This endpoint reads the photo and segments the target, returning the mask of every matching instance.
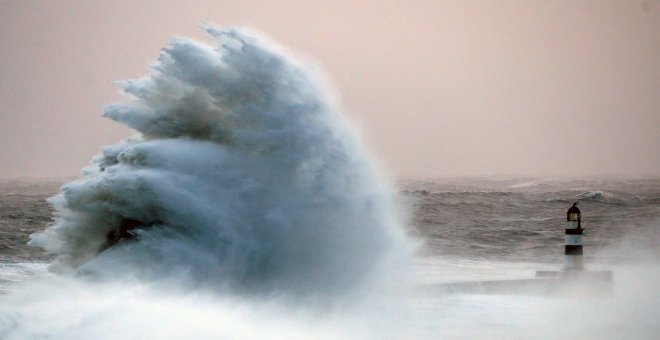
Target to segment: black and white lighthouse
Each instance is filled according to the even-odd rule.
[[[555,289],[564,292],[570,291],[571,287],[570,283],[579,282],[584,282],[588,284],[590,288],[589,292],[597,294],[610,291],[613,286],[613,273],[609,270],[585,270],[583,263],[583,250],[582,239],[583,229],[581,225],[581,213],[576,201],[567,211],[567,225],[565,231],[565,264],[563,269],[559,271],[550,271],[544,270],[536,271],[536,277],[539,278],[536,282],[543,289],[547,291],[552,291]]]
[[[581,226],[581,213],[576,202],[567,210],[567,227],[565,230],[565,270],[583,270],[583,255],[582,236],[583,230]]]

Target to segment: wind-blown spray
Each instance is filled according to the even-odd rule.
[[[106,148],[85,171],[85,178],[64,186],[61,193],[51,200],[56,210],[54,224],[41,233],[32,235],[30,243],[59,255],[53,268],[109,280],[129,275],[147,281],[174,280],[207,288],[251,293],[270,292],[292,296],[333,296],[361,285],[407,246],[388,192],[381,183],[358,140],[325,94],[313,69],[287,56],[281,49],[243,30],[204,28],[218,44],[216,49],[188,39],[174,38],[162,52],[149,77],[117,83],[133,99],[105,107],[104,116],[138,130],[140,136]]]

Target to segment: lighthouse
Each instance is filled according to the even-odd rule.
[[[565,288],[570,290],[570,284],[577,282],[585,283],[589,285],[590,293],[602,293],[610,291],[613,286],[613,272],[609,270],[585,270],[583,263],[583,250],[582,239],[583,229],[581,225],[581,214],[580,210],[577,206],[578,202],[575,202],[568,210],[566,214],[567,224],[565,231],[565,244],[564,248],[565,260],[564,268],[559,271],[552,271],[542,270],[536,271],[537,283],[549,291],[556,288],[560,289]]]
[[[564,270],[570,271],[571,270],[583,270],[583,255],[582,238],[583,230],[581,226],[581,212],[577,206],[577,202],[575,202],[572,207],[569,208],[567,212],[567,227],[565,230],[565,265]]]

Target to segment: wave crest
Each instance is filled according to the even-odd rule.
[[[253,291],[276,291],[297,294],[322,294],[342,291],[366,279],[387,258],[407,247],[388,189],[383,186],[355,136],[327,98],[312,72],[271,44],[244,30],[206,28],[219,47],[213,48],[188,39],[176,38],[164,49],[150,77],[118,83],[133,100],[107,106],[103,115],[138,130],[142,136],[105,148],[86,171],[84,179],[66,185],[51,201],[55,208],[55,223],[42,233],[32,235],[30,244],[58,254],[56,268],[68,268],[80,273],[91,273],[106,278],[131,274],[147,280],[178,278],[201,285]]]

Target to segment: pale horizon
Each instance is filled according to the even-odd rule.
[[[219,27],[239,25],[254,28],[305,59],[317,63],[332,82],[340,101],[341,110],[362,136],[364,142],[380,166],[393,178],[483,177],[499,175],[544,178],[623,176],[660,176],[660,1],[550,1],[538,2],[516,1],[484,2],[474,1],[402,2],[311,2],[307,1],[235,3],[230,1],[160,2],[6,2],[0,2],[2,52],[0,94],[1,105],[0,178],[75,178],[101,148],[132,136],[134,132],[100,116],[103,106],[122,99],[112,81],[144,77],[171,36],[185,36],[209,43],[198,26],[207,22]]]

